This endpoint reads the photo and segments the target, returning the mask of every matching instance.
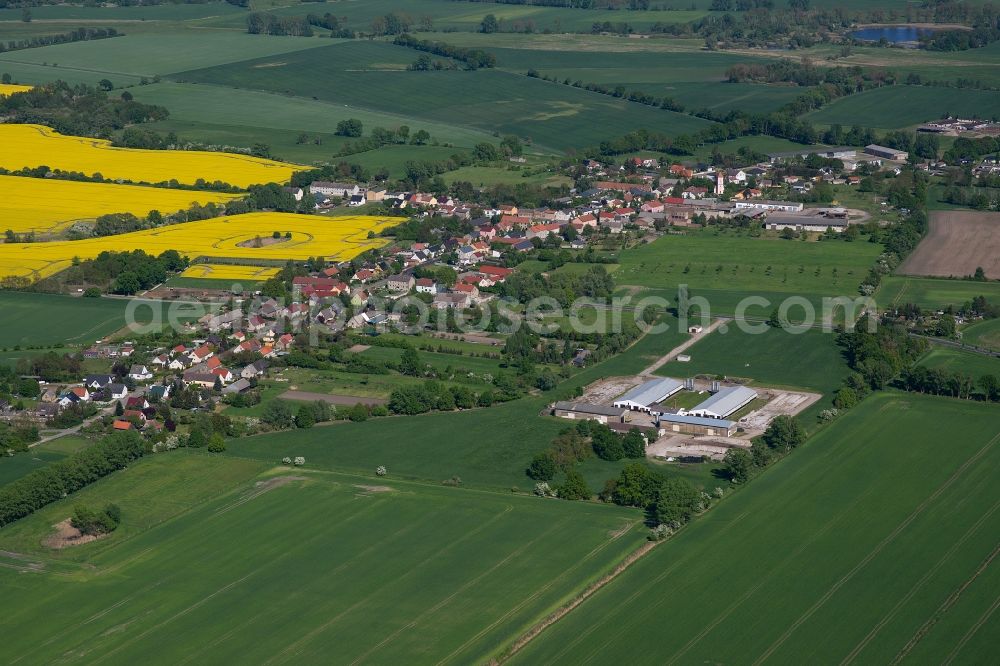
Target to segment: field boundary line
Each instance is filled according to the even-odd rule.
[[[564,617],[594,594],[607,585],[655,548],[660,542],[647,541],[629,555],[609,572],[588,587],[576,597],[525,632],[513,642],[501,656],[487,662],[492,666],[505,663],[550,626],[554,624]]]
[[[841,666],[845,666],[853,661],[863,649],[867,646],[889,621],[893,619],[899,611],[927,582],[965,543],[970,537],[982,527],[983,523],[993,515],[1000,506],[1000,499],[972,525],[946,552],[931,569],[926,572],[904,597],[899,600],[893,607],[872,629],[841,662]]]
[[[480,524],[477,528],[466,533],[460,538],[452,541],[446,546],[432,555],[427,557],[418,565],[411,565],[407,572],[389,583],[380,587],[364,598],[338,613],[329,620],[288,645],[282,650],[264,662],[265,666],[274,662],[279,659],[286,660],[292,656],[291,651],[300,649],[315,637],[321,634],[347,614],[368,601],[375,595],[384,590],[391,584],[395,584],[417,571],[419,567],[459,544],[476,535],[511,512],[514,507],[508,504],[502,512],[498,513],[488,520]]]
[[[894,529],[875,546],[867,555],[836,582],[808,609],[763,653],[753,662],[754,666],[761,664],[783,645],[792,634],[860,571],[866,567],[888,545],[914,521],[949,488],[955,483],[970,466],[989,451],[989,450],[1000,437],[998,433],[959,467],[948,479],[923,501]]]
[[[797,548],[786,556],[753,586],[737,599],[718,616],[708,624],[686,644],[673,654],[666,664],[673,664],[689,650],[713,630],[765,584],[775,577],[778,573],[784,571],[786,563],[796,560],[806,548],[810,546],[818,539],[827,533],[844,518],[846,513],[870,495],[876,492],[874,488],[867,493],[859,496],[839,515],[832,518],[819,530],[813,533],[808,540],[803,541]]]
[[[437,664],[443,664],[510,617],[553,587],[558,582],[590,560],[630,532],[642,521],[638,519],[630,522],[628,528],[621,534],[616,535],[592,549],[572,566],[566,569],[560,574],[541,587],[480,631],[450,653],[439,660]]]
[[[192,653],[182,660],[178,662],[178,666],[189,663],[201,655],[205,649],[213,647],[223,642],[236,632],[246,627],[259,617],[258,613],[244,622],[234,627],[224,634],[201,646],[198,651]],[[378,542],[359,552],[332,569],[327,571],[326,575],[335,575],[358,559],[366,557],[372,552],[384,548],[389,541],[381,538]],[[391,541],[422,526],[424,522],[414,522],[400,529],[388,537]],[[295,592],[284,597],[282,601],[287,601],[293,598],[297,598],[311,588],[304,586]],[[357,517],[364,515],[363,510],[339,522],[338,528],[351,522]]]
[[[295,551],[286,549],[282,554],[251,571],[243,577],[231,582],[183,609],[175,613],[163,621],[156,623],[145,631],[120,644],[113,649],[101,655],[94,663],[98,663],[127,646],[132,644],[177,619],[184,616],[208,602],[217,596],[241,584],[265,569],[290,556]],[[300,545],[310,544],[325,536],[321,530],[315,535]],[[358,516],[374,508],[377,504],[373,503],[355,515]]]
[[[490,575],[513,558],[519,557],[527,549],[544,537],[568,523],[571,519],[566,518],[538,535],[530,541],[522,545],[481,573],[461,585],[450,594],[430,608],[423,611],[415,618],[406,624],[398,628],[381,641],[353,660],[351,666],[359,663],[404,631],[415,627],[422,618],[435,613],[449,604],[455,597],[464,592],[484,578]]]
[[[951,664],[964,646],[990,618],[995,611],[1000,607],[1000,596],[998,596],[991,605],[980,617],[977,621],[966,633],[955,647],[947,656],[943,664]]]
[[[645,591],[652,586],[658,584],[687,562],[688,556],[677,559],[656,576],[647,584],[631,593],[621,605],[630,604]],[[573,640],[568,642],[556,655],[561,656],[572,647],[598,629],[595,623],[576,636]],[[808,469],[815,465],[823,465],[827,457],[836,455],[834,451],[830,450],[818,453],[813,459],[802,464],[801,473],[804,469]],[[750,513],[751,509],[745,509],[728,522],[735,523],[739,522]],[[772,465],[765,469],[762,476],[768,473],[772,473],[776,466]],[[775,464],[780,464],[788,460],[790,456],[784,456]],[[657,605],[666,600],[666,595],[658,601]],[[890,403],[879,409],[886,409],[892,404]],[[609,639],[604,642],[606,646],[613,639]],[[802,446],[808,446],[808,441]],[[726,499],[732,496],[727,494]]]
[[[964,592],[986,569],[1000,553],[1000,544],[998,544],[990,554],[980,565],[974,573],[947,597],[931,616],[918,629],[907,643],[897,654],[890,663],[894,665],[900,663],[927,634],[940,619],[957,603]]]

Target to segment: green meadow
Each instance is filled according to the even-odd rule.
[[[962,374],[977,380],[984,374],[991,374],[1000,376],[1000,357],[984,355],[952,348],[935,346],[921,358],[919,364],[932,369],[939,369]]]
[[[692,359],[688,362],[671,361],[657,370],[657,374],[682,378],[699,374],[720,375],[730,378],[752,379],[757,384],[806,390],[829,394],[840,388],[843,378],[850,372],[833,334],[814,329],[798,334],[778,328],[766,327],[762,333],[745,332],[734,322],[727,322],[725,334],[718,329],[685,351]]]
[[[955,90],[923,86],[896,85],[888,86],[843,98],[807,115],[807,119],[818,125],[840,124],[848,127],[856,124],[866,127],[889,129],[906,127],[949,116],[992,118],[1000,116],[1000,96],[991,91],[969,89]]]
[[[135,324],[148,325],[157,319],[163,323],[171,312],[175,312],[181,322],[196,319],[205,312],[197,306],[170,305],[164,302],[138,299],[99,298],[95,299],[43,293],[0,291],[0,308],[5,326],[0,331],[0,348],[66,346],[88,346],[96,341],[125,328],[130,308]],[[39,349],[36,353],[44,353],[44,349]]]
[[[1000,584],[1000,568],[992,566],[1000,530],[1000,494],[993,473],[1000,462],[1000,413],[994,407],[972,402],[887,392],[872,396],[788,457],[663,544],[526,646],[511,662],[527,664],[630,663],[892,663],[987,663],[993,660],[997,628],[996,592]]]
[[[964,280],[955,280],[902,276],[885,277],[874,297],[881,309],[912,302],[926,308],[942,309],[950,305],[959,306],[970,301],[976,296],[983,295],[993,302],[1000,301],[1000,282],[976,282]]]
[[[618,285],[635,285],[663,293],[676,300],[678,285],[687,284],[692,296],[704,297],[710,302],[713,314],[731,314],[741,298],[760,295],[770,301],[770,306],[756,305],[745,313],[749,316],[766,318],[782,299],[794,295],[803,296],[816,305],[822,297],[857,296],[858,286],[880,251],[879,245],[864,242],[782,240],[774,238],[757,238],[712,228],[662,237],[653,242],[622,253],[619,259],[620,267],[614,275]],[[800,311],[794,310],[790,316],[795,317]]]
[[[976,322],[966,327],[961,330],[962,336],[962,341],[967,344],[971,344],[1000,351],[1000,319],[992,319]]]
[[[261,463],[181,452],[147,459],[21,521],[0,535],[7,636],[0,649],[0,660],[41,663],[67,658],[123,663],[240,662],[245,663],[323,661],[482,663],[525,628],[567,600],[642,543],[641,513],[611,506],[488,493],[325,472],[307,468],[265,471]],[[47,550],[39,541],[80,502],[98,506],[112,499],[122,508],[123,524],[107,538],[59,551]]]

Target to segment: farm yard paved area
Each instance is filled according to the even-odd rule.
[[[903,263],[897,272],[907,275],[923,275],[944,277],[972,275],[978,266],[983,268],[988,279],[1000,279],[1000,213],[961,211],[942,211],[931,214],[929,233]]]
[[[289,390],[279,396],[282,399],[302,401],[323,401],[335,405],[346,405],[351,406],[361,403],[368,405],[381,405],[386,404],[386,400],[378,398],[328,394],[293,390]]]
[[[168,477],[178,462],[192,461],[194,468],[258,465],[249,461],[180,453],[148,458],[16,524],[0,535],[0,583],[4,591],[5,638],[0,647],[0,663],[49,663],[66,660],[94,663],[481,663],[645,542],[640,513],[612,506],[550,500],[389,480],[288,468],[239,481],[230,492],[188,504],[172,517],[140,532],[128,526],[172,496],[153,494],[122,503],[123,526],[106,539],[57,552],[47,551],[34,536],[70,514],[73,504],[111,495],[132,476]],[[307,479],[273,481],[290,473]]]
[[[794,392],[763,388],[764,392],[768,394],[771,398],[767,404],[748,414],[739,421],[740,425],[748,430],[751,437],[761,434],[771,420],[780,415],[795,415],[803,411],[822,398],[821,394],[816,393]]]
[[[870,397],[791,454],[678,533],[524,648],[511,662],[529,664],[762,664],[864,664],[995,663],[1000,623],[1000,492],[995,475],[1000,461],[1000,409],[979,403],[886,391]]]

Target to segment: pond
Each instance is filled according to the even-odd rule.
[[[930,34],[940,29],[934,28],[927,28],[902,25],[897,26],[867,27],[851,32],[850,36],[859,40],[877,42],[884,38],[891,43],[917,42],[920,36]]]

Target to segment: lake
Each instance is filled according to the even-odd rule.
[[[918,42],[920,36],[932,33],[940,30],[936,28],[919,28],[905,25],[901,26],[867,27],[851,32],[850,36],[859,40],[877,42],[884,38],[891,43]]]

